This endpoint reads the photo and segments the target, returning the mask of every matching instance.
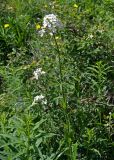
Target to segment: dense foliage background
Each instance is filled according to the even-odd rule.
[[[3,160],[114,160],[114,0],[39,0],[1,0],[0,3],[0,159]],[[51,14],[56,15],[62,25],[54,33],[50,34],[49,27],[45,28],[46,32],[41,36],[41,30],[43,30],[43,21],[45,16]]]

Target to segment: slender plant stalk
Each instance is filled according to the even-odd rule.
[[[63,84],[63,79],[62,68],[61,57],[61,53],[59,47],[59,46],[55,37],[55,35],[53,32],[53,36],[55,43],[55,44],[57,48],[58,53],[59,65],[60,81],[60,85],[61,84],[60,88],[62,93],[63,99],[63,103],[65,104],[62,104],[66,106],[63,108],[67,108],[67,105],[65,95]]]
[[[70,124],[71,126],[70,121],[66,108],[67,110],[67,102],[66,101],[64,88],[63,83],[63,78],[62,69],[61,56],[61,52],[59,48],[59,46],[55,37],[55,34],[53,34],[54,39],[56,47],[57,47],[58,55],[59,63],[59,67],[60,79],[61,87],[60,88],[62,92],[63,100],[63,105],[65,117],[67,126],[67,132],[66,130],[64,134],[65,136],[66,143],[68,146],[69,150],[68,151],[68,155],[71,155],[71,143],[73,142],[69,142],[69,138],[71,138],[71,134],[70,136],[71,132],[71,128]],[[68,160],[71,160],[70,156],[68,156]]]

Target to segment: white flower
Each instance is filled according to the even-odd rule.
[[[99,29],[98,32],[102,34],[104,31],[103,29]]]
[[[47,104],[47,100],[45,100],[45,95],[44,97],[41,93],[41,95],[37,95],[36,98],[35,96],[32,104],[32,106],[38,103],[39,102],[40,102],[45,105]]]
[[[34,101],[37,102],[45,98],[45,96],[41,95],[36,95],[38,96],[34,97]]]
[[[88,38],[92,39],[94,37],[93,34],[90,34],[89,36],[88,34]]]
[[[39,33],[42,38],[45,33],[46,32],[45,29],[42,28],[39,32]]]
[[[56,33],[57,29],[57,28],[61,28],[62,26],[61,22],[59,20],[56,15],[52,14],[48,14],[50,15],[46,15],[43,19],[43,26],[42,26],[40,31],[39,32],[40,36],[41,34],[41,38],[47,30],[50,32],[50,35],[53,35],[53,33]]]
[[[39,76],[45,74],[44,70],[43,72],[42,69],[43,68],[38,68],[33,72],[34,78],[38,80]]]
[[[42,103],[42,104],[46,105],[47,104],[47,100],[43,100]]]
[[[53,14],[48,14],[50,15],[46,15],[44,18],[43,23],[43,27],[46,28],[46,27],[53,30],[53,28],[57,27],[61,27],[59,26],[61,25],[59,20],[58,20],[57,16]]]

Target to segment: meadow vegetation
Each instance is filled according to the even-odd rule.
[[[0,160],[114,160],[114,0],[5,0],[0,0]]]

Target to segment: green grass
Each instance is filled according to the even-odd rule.
[[[48,1],[44,0],[40,1],[32,0],[8,0],[1,3],[0,10],[0,98],[0,159],[3,160],[113,160],[114,154],[114,97],[113,66],[114,58],[113,54],[114,50],[114,23],[113,0],[96,1],[80,0],[60,0]],[[44,23],[44,16],[50,14],[54,14],[62,25],[54,28],[54,32],[50,35],[53,28],[43,27]],[[40,36],[39,31],[44,30],[44,35]],[[37,79],[34,73],[37,69]],[[48,22],[53,25],[51,18]]]

